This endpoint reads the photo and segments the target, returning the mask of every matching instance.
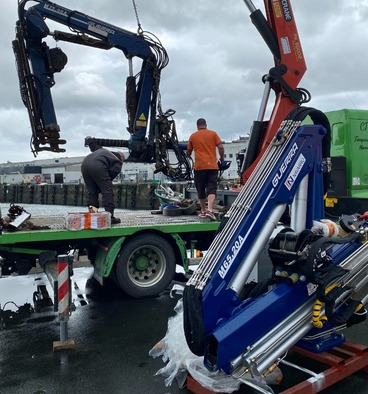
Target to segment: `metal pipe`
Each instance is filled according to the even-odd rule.
[[[249,347],[251,349],[246,353],[242,354],[232,361],[232,365],[234,369],[244,366],[250,369],[256,367],[260,374],[267,370],[270,366],[301,338],[306,333],[312,328],[311,318],[310,320],[311,311],[305,312],[304,305],[296,310],[299,314],[298,318],[293,312],[294,319],[287,318],[276,326],[263,337]],[[314,307],[312,302],[310,308]]]
[[[271,89],[271,85],[269,80],[266,80],[265,83],[263,95],[261,101],[260,107],[257,118],[257,121],[263,121],[268,102]]]
[[[267,370],[272,363],[278,358],[284,354],[299,340],[312,328],[312,323],[310,322],[311,310],[309,310],[307,315],[304,316],[303,319],[296,322],[295,326],[289,326],[289,330],[283,332],[284,335],[277,341],[270,339],[267,343],[269,348],[267,352],[262,353],[256,358],[257,366],[258,370],[262,373]]]
[[[261,252],[269,240],[272,233],[276,227],[278,222],[285,210],[286,204],[280,204],[275,206],[269,217],[265,223],[261,231],[252,245],[248,252],[245,256],[239,268],[230,282],[229,287],[234,290],[236,294],[239,294],[254,267],[257,262]]]
[[[68,325],[67,321],[60,321],[60,341],[62,342],[66,342],[68,339]]]
[[[319,376],[318,374],[313,371],[312,371],[308,369],[297,365],[288,361],[283,359],[279,359],[279,362],[287,366],[289,366],[295,369],[297,369],[316,378]]]
[[[340,262],[339,266],[344,268],[350,270],[358,265],[360,266],[361,265],[367,263],[368,259],[367,257],[368,249],[368,243],[366,243],[358,249],[341,263]],[[356,266],[351,267],[354,263],[355,265]]]
[[[133,75],[133,64],[132,59],[130,56],[128,59],[129,75],[130,76],[132,77]]]
[[[252,13],[257,10],[256,9],[256,8],[251,0],[244,0],[244,2],[248,8],[251,13]]]
[[[308,194],[308,183],[309,175],[306,175],[301,182],[295,195],[294,200],[291,206],[291,227],[296,233],[303,231],[306,227],[307,200]]]
[[[363,304],[366,304],[368,301],[368,291],[366,295],[363,299],[362,297],[362,300],[361,300]]]
[[[251,364],[255,362],[260,373],[262,373],[279,357],[283,354],[307,333],[313,326],[311,320],[311,315],[315,299],[310,299],[300,307],[291,315],[281,322],[263,337],[259,339],[256,343],[252,345],[250,352],[243,356],[243,362],[246,361],[246,364]],[[346,292],[336,300],[336,304],[346,301],[353,294],[350,292]],[[320,313],[324,315],[324,307]]]
[[[261,374],[279,357],[283,354],[299,340],[312,328],[311,315],[315,299],[311,298],[305,303],[256,342],[249,347],[250,350],[232,361],[232,366],[236,369],[243,364],[249,368],[255,366]],[[368,282],[368,276],[363,272],[361,267],[363,260],[359,260],[362,256],[366,256],[366,252],[367,244],[364,244],[354,255],[355,259],[348,258],[348,262],[344,261],[341,265],[346,267],[355,264],[350,270],[351,279],[357,279],[355,271],[359,271],[363,276],[360,281],[355,287],[354,292],[348,291],[344,292],[336,301],[336,305],[340,306],[347,300],[358,293],[366,290],[366,285]],[[367,293],[362,302],[364,303],[368,297]],[[324,307],[320,313],[324,314]]]
[[[274,393],[272,389],[270,388],[263,388],[260,386],[256,384],[249,380],[241,378],[238,378],[238,380],[239,380],[248,386],[263,394],[272,394]]]

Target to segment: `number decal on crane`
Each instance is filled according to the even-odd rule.
[[[243,237],[239,235],[237,239],[231,248],[231,252],[227,255],[218,272],[218,273],[222,279],[224,279],[231,266],[234,261],[240,250],[240,249],[244,242],[244,238]]]

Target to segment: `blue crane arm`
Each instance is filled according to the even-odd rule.
[[[248,369],[255,368],[261,373],[310,330],[313,305],[317,297],[324,296],[326,288],[335,282],[340,283],[346,272],[339,266],[362,245],[357,241],[358,232],[345,239],[325,237],[311,229],[324,218],[324,172],[329,170],[323,157],[323,144],[329,133],[329,126],[324,114],[317,110],[300,107],[294,110],[284,122],[256,166],[249,179],[225,216],[216,236],[199,266],[187,283],[183,295],[184,329],[188,345],[192,352],[203,357],[206,367],[211,370],[222,370],[231,375],[245,364]],[[252,272],[266,247],[271,258],[269,279],[264,283],[253,283]],[[286,208],[293,204],[293,213],[289,227],[283,228],[270,244],[275,230]],[[301,122],[308,114],[318,122],[315,126],[302,126]],[[264,343],[270,343],[265,350]],[[365,275],[368,266],[365,262]],[[355,219],[348,219],[353,224]],[[277,341],[278,334],[282,340]]]
[[[136,56],[145,59],[151,59],[153,64],[156,64],[156,59],[151,47],[150,43],[145,40],[143,36],[129,31],[92,17],[81,12],[69,9],[49,1],[44,1],[40,0],[37,4],[24,11],[24,5],[28,0],[24,0],[21,14],[28,24],[29,23],[28,31],[31,35],[31,24],[35,28],[36,36],[38,36],[38,30],[48,31],[46,24],[41,22],[38,17],[46,18],[70,27],[72,31],[86,34],[99,39],[106,43],[107,47],[114,47],[122,50],[127,57],[132,57]]]
[[[86,137],[85,144],[93,150],[100,146],[128,147],[130,151],[129,161],[156,163],[156,171],[162,171],[168,176],[177,180],[188,180],[191,176],[191,165],[179,145],[172,116],[176,111],[170,110],[163,113],[158,103],[161,71],[168,63],[168,56],[165,49],[156,38],[141,31],[134,33],[92,17],[78,11],[72,10],[46,0],[21,0],[18,7],[19,19],[16,24],[16,38],[12,43],[17,65],[22,100],[27,107],[32,129],[32,150],[35,156],[41,151],[64,152],[65,140],[60,139],[60,128],[57,121],[51,90],[55,83],[54,74],[62,71],[67,62],[67,57],[60,48],[49,48],[44,38],[51,36],[58,41],[64,41],[106,50],[113,48],[121,50],[130,63],[134,57],[142,60],[139,72],[133,75],[131,62],[130,73],[126,81],[126,107],[128,115],[128,130],[131,135],[130,140],[117,140],[102,138]],[[51,32],[46,22],[48,19],[68,27],[70,32],[55,31]],[[168,161],[167,149],[173,149],[177,157],[178,166],[174,168]],[[24,8],[29,1],[37,3],[31,7]]]
[[[142,59],[142,64],[137,85],[133,77],[129,79],[129,84],[135,86],[126,86],[132,96],[137,101],[131,114],[128,129],[132,135],[134,141],[144,141],[146,135],[150,117],[154,120],[156,115],[156,102],[161,68],[166,65],[165,57],[165,50],[154,42],[146,39],[143,35],[136,34],[89,16],[80,12],[71,10],[48,1],[37,1],[39,3],[25,10],[25,6],[28,1],[24,0],[19,4],[19,19],[17,23],[17,35],[13,45],[18,65],[18,69],[23,99],[28,109],[32,124],[34,152],[49,150],[58,152],[64,150],[59,146],[66,142],[61,140],[51,93],[51,88],[55,85],[54,73],[62,71],[67,62],[67,56],[58,48],[50,49],[44,39],[48,36],[52,36],[57,40],[63,40],[73,42],[77,44],[106,49],[115,48],[121,50],[128,59],[138,57]],[[74,33],[50,32],[45,19],[49,19],[69,27]],[[155,122],[150,122],[153,130]],[[164,53],[158,56],[160,49]],[[129,145],[126,141],[123,145]]]

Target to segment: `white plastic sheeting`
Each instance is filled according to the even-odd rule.
[[[261,377],[253,377],[248,373],[242,374],[240,378],[235,378],[221,371],[211,372],[205,368],[203,361],[205,358],[194,355],[190,350],[187,344],[184,331],[183,318],[183,310],[182,299],[179,299],[174,309],[176,315],[168,319],[168,328],[165,337],[152,348],[148,354],[154,358],[159,357],[167,364],[155,373],[165,377],[165,385],[170,386],[175,379],[180,388],[185,386],[188,373],[196,381],[204,387],[215,392],[230,393],[237,391],[242,383],[247,384],[263,393],[273,393],[272,389],[267,384],[279,384],[282,379],[282,375],[281,371],[278,367],[264,379]],[[183,294],[184,287],[177,284],[173,286],[171,293]]]
[[[186,342],[183,325],[183,313],[182,300],[180,299],[175,308],[176,316],[169,318],[166,336],[151,349],[149,355],[155,358],[160,356],[166,365],[155,373],[158,375],[164,375],[166,386],[170,386],[176,378],[179,387],[185,386],[188,373],[198,382],[203,386],[213,391],[230,393],[239,389],[241,382],[221,372],[211,372],[206,369],[203,364],[203,357],[198,357],[191,352]]]

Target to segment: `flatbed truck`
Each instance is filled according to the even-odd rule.
[[[27,274],[31,268],[39,264],[45,271],[49,269],[50,265],[55,264],[59,255],[67,254],[71,255],[85,252],[94,268],[94,276],[101,285],[106,285],[106,278],[111,278],[124,292],[133,297],[140,298],[158,295],[170,284],[174,277],[177,265],[182,266],[185,272],[189,271],[190,258],[195,250],[204,251],[209,247],[220,222],[212,222],[194,215],[166,216],[162,214],[154,214],[150,211],[129,211],[115,214],[121,219],[121,224],[104,229],[92,229],[72,231],[66,228],[65,215],[32,216],[30,220],[33,226],[24,226],[16,231],[8,231],[2,230],[0,237],[0,255],[2,259],[3,273],[5,267],[11,267],[21,274]]]
[[[67,141],[62,139],[51,92],[55,82],[55,74],[61,73],[69,59],[60,47],[50,48],[47,41],[52,38],[59,42],[71,43],[96,49],[117,50],[128,60],[129,72],[126,81],[126,100],[129,140],[91,137],[86,135],[85,144],[92,151],[104,147],[129,149],[128,161],[155,165],[155,173],[161,173],[176,182],[192,180],[191,160],[185,155],[186,144],[179,143],[173,116],[175,112],[172,108],[163,112],[160,89],[161,71],[167,66],[169,59],[166,50],[156,36],[139,28],[137,34],[77,11],[45,0],[19,0],[18,5],[18,19],[16,23],[16,35],[12,43],[18,73],[21,98],[28,111],[32,131],[31,150],[36,157],[39,152],[48,151],[59,153],[67,151],[63,147]],[[135,297],[153,296],[160,293],[174,277],[176,265],[181,265],[188,271],[188,250],[195,247],[200,250],[206,250],[213,238],[219,223],[202,222],[196,216],[184,215],[177,217],[136,212],[120,216],[122,224],[103,230],[90,230],[70,231],[65,228],[64,217],[31,217],[34,225],[49,228],[23,231],[3,232],[0,238],[0,253],[4,265],[16,266],[18,273],[27,273],[31,267],[38,263],[44,268],[61,255],[70,254],[73,250],[86,251],[94,268],[95,276],[102,284],[109,276],[128,294]],[[51,30],[48,21],[68,27],[68,31]],[[169,150],[174,154],[170,160]],[[138,72],[134,69],[141,64]]]

